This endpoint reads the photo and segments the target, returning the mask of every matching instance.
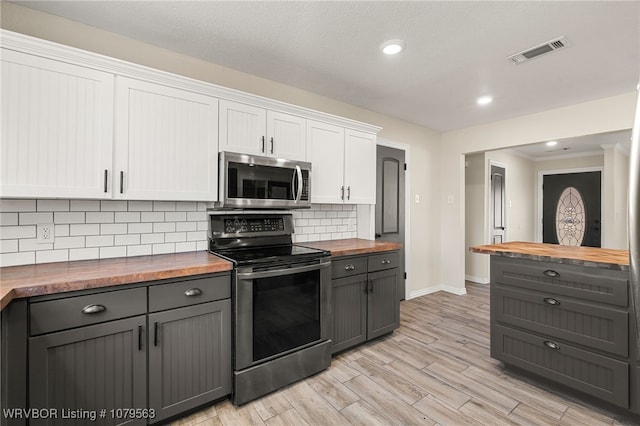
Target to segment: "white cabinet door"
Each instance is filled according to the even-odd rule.
[[[116,86],[117,115],[116,120],[116,159],[113,183],[115,198],[151,200],[182,200],[213,201],[217,200],[218,100],[212,97],[174,88],[118,76]]]
[[[228,151],[256,155],[266,155],[268,149],[266,137],[266,110],[264,109],[245,104],[224,100],[220,100],[219,129],[219,143],[220,151]]]
[[[2,49],[1,107],[0,180],[0,196],[8,197],[111,198],[111,188],[105,188],[106,178],[112,167],[113,113],[113,93],[114,75],[83,67],[16,52],[11,50]]]
[[[344,184],[346,188],[346,192],[345,203],[356,204],[375,204],[376,200],[376,135],[348,129],[345,132],[345,179]]]
[[[312,167],[311,198],[312,203],[342,203],[344,194],[344,143],[345,133],[343,128],[320,122],[307,121],[307,155]]]
[[[291,160],[306,161],[306,120],[302,117],[267,110],[267,154],[265,155]]]

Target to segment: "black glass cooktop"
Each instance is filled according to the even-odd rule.
[[[302,261],[331,255],[327,251],[305,247],[298,245],[281,245],[277,246],[267,246],[247,248],[221,249],[215,249],[209,250],[215,254],[224,257],[233,262],[238,266],[265,264]]]

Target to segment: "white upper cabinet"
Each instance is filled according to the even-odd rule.
[[[308,121],[307,128],[307,148],[312,168],[311,199],[312,203],[349,204],[375,204],[376,184],[376,135],[344,128],[325,123]]]
[[[344,149],[345,133],[344,128],[321,122],[307,121],[307,145],[308,159],[311,163],[312,170],[311,189],[311,203],[343,203],[344,193]]]
[[[293,160],[305,160],[305,130],[306,120],[297,116],[273,111],[241,103],[221,99],[219,116],[220,130],[220,137],[219,141],[220,151],[228,151],[255,155],[268,156]]]
[[[210,96],[153,83],[117,76],[116,85],[116,127],[115,162],[113,178],[114,198],[149,200],[177,200],[212,201],[217,200],[218,100]]]
[[[114,100],[113,96],[114,78],[112,74],[2,48],[1,91],[2,102],[0,157],[0,197],[49,197],[110,198],[111,194],[107,184],[107,177],[112,167],[113,113]]]
[[[344,182],[347,192],[345,202],[352,204],[376,204],[376,135],[348,129],[345,132],[345,178]]]

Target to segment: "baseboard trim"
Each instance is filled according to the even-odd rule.
[[[489,279],[485,277],[481,277],[466,275],[465,278],[465,280],[480,284],[489,284],[490,282],[490,280]]]
[[[441,284],[435,286],[411,292],[410,292],[408,300],[426,295],[440,291],[445,291],[457,295],[466,295],[466,288],[462,288],[456,287]]]

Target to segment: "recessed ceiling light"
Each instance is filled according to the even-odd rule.
[[[486,105],[492,102],[493,100],[494,99],[490,96],[482,96],[484,97],[480,97],[477,99],[477,103],[480,105]]]
[[[403,40],[395,39],[394,40],[390,40],[383,43],[380,47],[383,53],[387,55],[393,55],[397,54],[401,52],[405,49],[406,46]]]
[[[549,147],[557,145],[559,143],[556,141],[548,141],[547,143],[546,141],[546,146],[550,146]]]

